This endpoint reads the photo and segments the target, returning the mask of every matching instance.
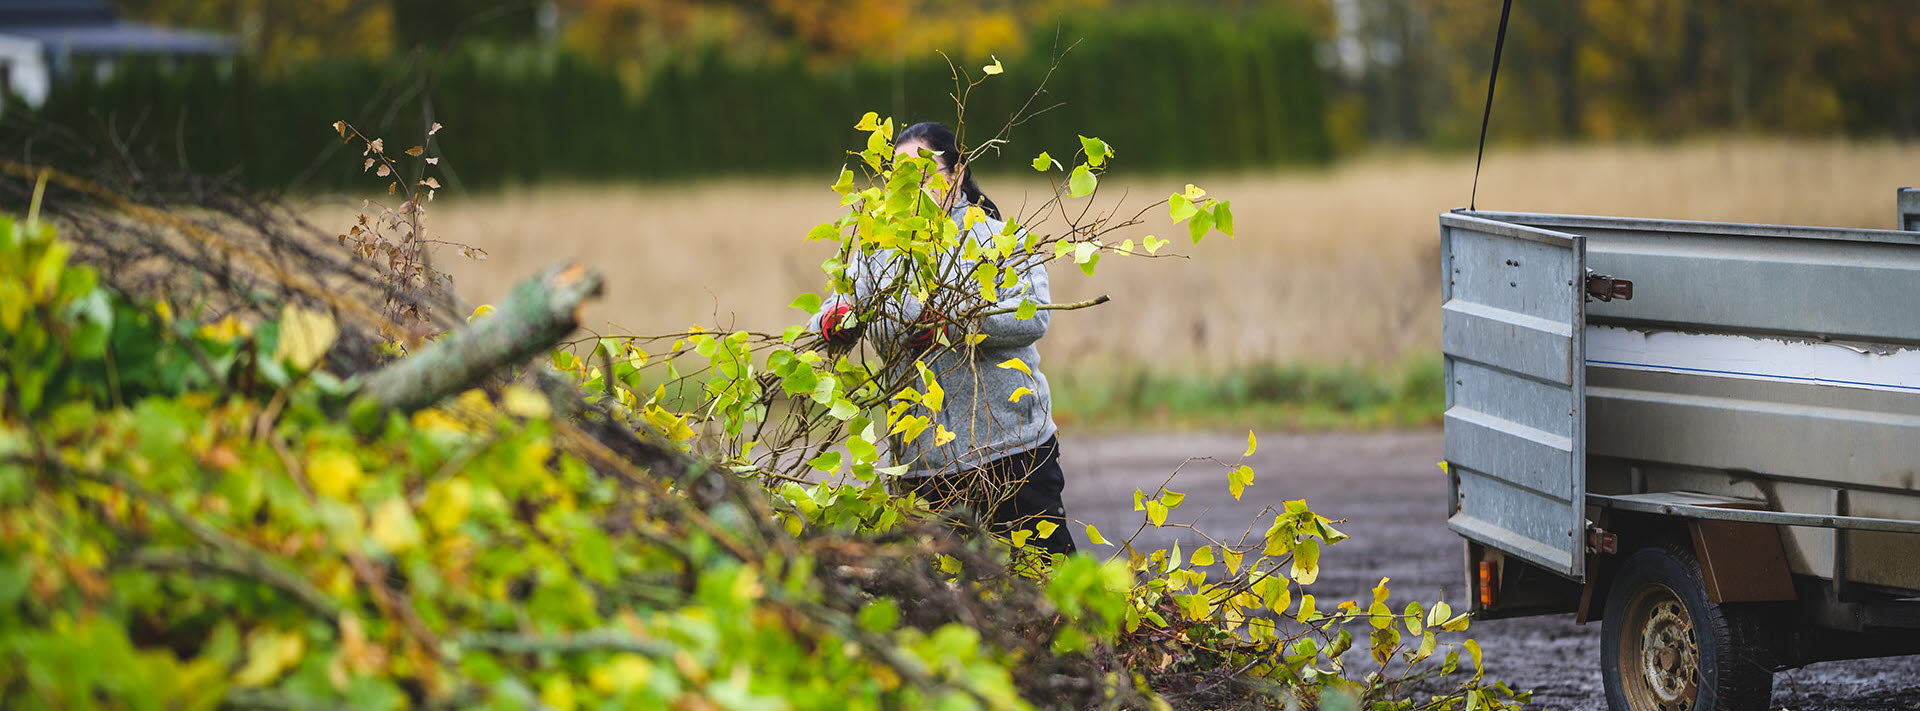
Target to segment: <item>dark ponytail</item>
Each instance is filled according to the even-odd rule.
[[[942,169],[951,170],[960,159],[956,136],[950,128],[938,122],[922,122],[908,126],[899,132],[895,140],[895,146],[911,141],[925,142],[938,155],[935,159]],[[1003,219],[997,207],[979,188],[969,166],[961,176],[960,190],[969,204],[979,206],[993,219]]]

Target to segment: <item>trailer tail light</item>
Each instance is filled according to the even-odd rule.
[[[1481,608],[1490,609],[1495,605],[1495,564],[1491,561],[1479,561],[1478,566],[1478,597]]]

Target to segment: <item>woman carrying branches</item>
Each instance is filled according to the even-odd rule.
[[[922,187],[960,229],[953,245],[930,261],[932,286],[922,301],[905,288],[914,261],[889,249],[863,250],[848,260],[847,277],[853,289],[829,297],[809,325],[834,347],[851,347],[865,335],[893,373],[914,373],[922,365],[944,395],[938,407],[928,407],[931,425],[915,437],[891,436],[888,447],[894,464],[908,467],[896,482],[897,491],[922,497],[935,511],[963,505],[988,516],[994,531],[1017,537],[1016,530],[1035,530],[1027,543],[1051,553],[1072,553],[1076,548],[1065,523],[1062,495],[1064,481],[1046,377],[1036,367],[1040,359],[1036,343],[1047,331],[1050,311],[1031,307],[1050,303],[1047,273],[1040,254],[1004,255],[983,265],[979,251],[991,250],[1004,228],[1002,215],[972,177],[953,131],[941,123],[925,122],[906,127],[895,137],[895,157],[930,156],[942,181],[929,176]],[[983,266],[1005,274],[990,301],[973,278]]]

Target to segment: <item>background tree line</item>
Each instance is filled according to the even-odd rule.
[[[312,0],[122,0],[128,13],[147,20],[235,32],[248,50],[232,61],[177,66],[129,62],[60,86],[34,117],[141,152],[260,185],[314,189],[348,184],[355,176],[299,137],[346,115],[399,142],[440,118],[457,128],[437,137],[449,177],[468,187],[547,179],[676,178],[701,173],[819,173],[841,164],[852,116],[871,108],[907,120],[953,118],[949,57],[970,72],[998,57],[1012,78],[970,98],[973,139],[982,140],[1022,104],[1061,48],[1072,46],[1035,107],[1063,104],[1022,126],[1002,168],[1012,170],[1041,150],[1071,150],[1077,128],[1129,146],[1128,169],[1179,170],[1314,164],[1373,145],[1469,146],[1476,134],[1499,4],[1480,0],[1210,0],[1212,13],[1183,12],[1162,2],[1110,0],[948,3],[880,0],[550,0]],[[1920,17],[1902,0],[1709,0],[1670,4],[1654,0],[1523,0],[1515,5],[1492,132],[1494,141],[1673,139],[1716,131],[1910,136],[1920,132]]]

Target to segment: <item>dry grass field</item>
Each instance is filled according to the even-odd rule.
[[[1097,309],[1058,315],[1043,349],[1051,373],[1072,369],[1213,372],[1277,362],[1381,367],[1434,351],[1437,338],[1437,214],[1466,203],[1473,167],[1471,157],[1436,157],[1406,151],[1352,159],[1328,170],[1229,175],[1129,176],[1120,145],[1120,169],[1103,182],[1099,200],[1140,206],[1194,181],[1234,203],[1239,238],[1211,237],[1196,249],[1181,236],[1171,247],[1191,260],[1106,259],[1094,279],[1068,267],[1054,269],[1056,301],[1110,294],[1114,301]],[[786,306],[795,294],[823,287],[817,266],[830,247],[801,239],[810,227],[835,215],[836,201],[825,176],[809,181],[719,181],[680,186],[544,187],[437,201],[430,225],[436,236],[485,248],[492,258],[478,263],[443,254],[463,297],[476,304],[499,298],[512,281],[545,264],[579,259],[608,275],[608,296],[589,311],[589,326],[607,333],[666,333],[696,323],[709,327],[777,331],[804,316]],[[1481,179],[1479,205],[1491,209],[1866,227],[1891,227],[1894,187],[1920,184],[1920,143],[1726,140],[1664,145],[1559,147],[1491,152]],[[983,175],[982,184],[1003,208],[1013,210],[1047,192],[1045,185],[1025,170]],[[1134,235],[1180,235],[1157,209]],[[352,208],[319,206],[319,219],[336,210],[344,225]]]

